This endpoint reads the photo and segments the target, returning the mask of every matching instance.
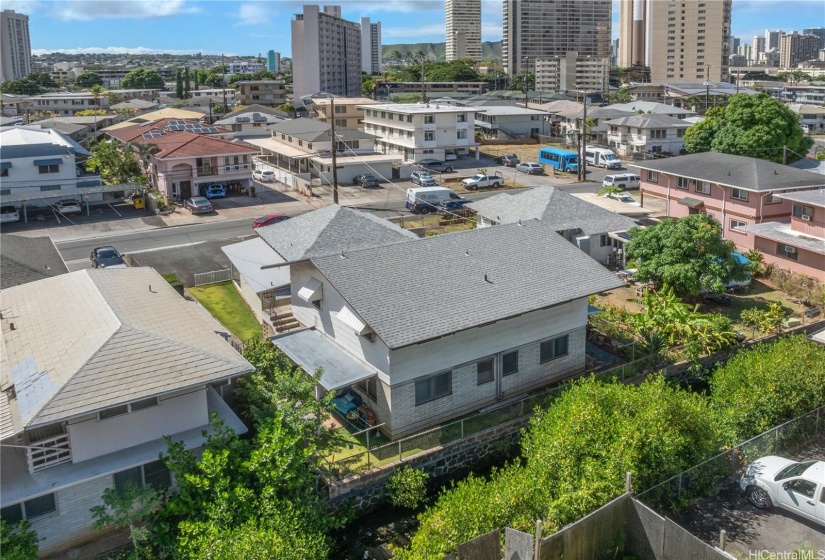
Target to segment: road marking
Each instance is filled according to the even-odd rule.
[[[195,241],[195,242],[173,245],[166,246],[148,249],[143,249],[132,251],[126,251],[129,255],[164,250],[177,248],[188,247],[209,242],[210,241]]]

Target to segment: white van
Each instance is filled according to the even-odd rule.
[[[603,186],[608,187],[618,187],[623,191],[625,190],[638,188],[640,185],[640,176],[632,173],[622,174],[606,175],[603,180]]]
[[[406,208],[410,209],[413,213],[428,213],[436,210],[439,204],[445,202],[452,200],[467,202],[467,200],[448,188],[436,186],[427,187],[411,188],[407,189]]]
[[[609,149],[590,146],[586,146],[585,151],[586,160],[588,164],[597,167],[603,167],[607,169],[617,169],[621,168],[621,162],[615,154],[614,152]]]

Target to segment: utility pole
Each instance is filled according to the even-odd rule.
[[[331,123],[332,145],[332,172],[333,194],[333,200],[336,205],[339,201],[338,194],[337,165],[336,147],[337,139],[335,128],[335,113],[334,98],[330,98],[330,117]]]
[[[420,56],[421,66],[421,104],[426,103],[427,99],[426,100],[425,87],[425,75],[424,71],[426,56]]]
[[[787,165],[787,163],[788,155],[787,157],[788,147],[785,145],[783,145],[783,165]]]
[[[583,112],[581,140],[579,155],[579,165],[578,167],[581,181],[586,181],[586,158],[585,156],[587,140],[587,92],[585,92],[583,99]]]
[[[222,76],[223,96],[223,111],[222,115],[227,115],[227,109],[226,86],[226,80],[225,76],[226,74],[225,70],[226,70],[224,63],[224,56],[222,52],[221,57]]]

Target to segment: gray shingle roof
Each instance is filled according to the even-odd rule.
[[[416,235],[372,214],[334,205],[330,205],[276,224],[257,229],[259,236],[282,257],[289,262],[330,255],[383,245],[392,244],[419,238]]]
[[[661,172],[758,192],[788,188],[815,187],[825,186],[825,177],[817,174],[761,159],[715,152],[705,152],[669,158],[629,164],[630,167]]]
[[[541,187],[514,194],[504,193],[465,205],[484,217],[500,224],[512,223],[534,219],[542,220],[552,229],[556,231],[579,229],[588,235],[625,230],[637,226],[634,220],[590,203],[554,187]]]
[[[780,198],[804,204],[810,204],[816,206],[825,208],[825,189],[784,193],[779,195]]]
[[[536,310],[560,304],[620,286],[617,278],[542,222],[533,220],[527,222],[484,228],[420,239],[399,245],[380,247],[339,255],[311,259],[313,263],[352,308],[390,348],[399,348]]]
[[[50,237],[25,237],[3,233],[0,237],[0,289],[4,289],[67,273],[68,269]]]
[[[309,142],[331,140],[331,125],[321,121],[307,118],[298,118],[273,125],[265,128],[275,133],[283,133]],[[336,136],[343,140],[375,139],[375,136],[356,130],[344,127],[336,127]]]
[[[289,114],[274,108],[258,104],[249,104],[224,115],[224,118],[230,118],[244,113],[255,112],[278,116],[284,118],[289,118]]]
[[[682,128],[690,127],[692,123],[676,118],[661,114],[643,114],[623,117],[607,121],[605,124],[619,126],[627,126],[645,129],[648,128],[663,128],[667,127]]]
[[[43,425],[125,403],[248,373],[254,369],[217,333],[224,330],[201,306],[185,300],[152,268],[130,268],[115,270],[84,270],[4,290],[2,294],[4,311],[14,318],[15,329],[11,330],[4,320],[2,335],[5,349],[0,378],[4,389],[13,383],[16,395],[10,406],[17,428]],[[44,294],[48,294],[52,305],[44,305]],[[0,398],[0,407],[8,406]]]

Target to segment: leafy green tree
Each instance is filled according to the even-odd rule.
[[[55,89],[61,86],[53,79],[49,73],[45,72],[33,72],[26,77],[26,79],[40,84],[41,87],[49,89]]]
[[[22,79],[20,80],[8,80],[0,83],[0,92],[8,94],[25,95],[38,95],[44,92],[46,90],[38,83],[28,79]]]
[[[799,117],[780,101],[766,94],[738,94],[730,97],[727,107],[716,107],[708,110],[706,119],[688,128],[684,136],[685,149],[690,153],[712,151],[767,159],[776,162],[792,162],[805,156],[814,142],[804,135],[799,123]]]
[[[82,73],[76,78],[75,83],[79,87],[88,88],[94,85],[102,86],[103,82],[102,78],[95,72],[88,71]]]
[[[124,99],[122,95],[117,93],[111,92],[106,92],[107,99],[110,106],[123,102]]]
[[[162,505],[162,496],[150,485],[139,487],[130,481],[122,492],[112,488],[105,489],[102,498],[103,504],[91,508],[91,515],[94,520],[93,529],[101,530],[113,527],[117,529],[128,528],[133,548],[132,558],[138,559],[148,553],[145,549],[149,534],[148,530],[143,524]]]
[[[40,540],[32,529],[28,521],[24,520],[19,522],[14,525],[10,525],[4,520],[0,520],[0,551],[4,560],[36,560],[38,557],[38,541]]]
[[[121,82],[122,89],[162,89],[164,84],[163,77],[155,70],[144,68],[138,68],[126,74]]]
[[[267,70],[259,70],[250,75],[252,80],[270,80],[274,79],[273,74]]]
[[[546,531],[552,532],[603,505],[623,492],[626,472],[632,473],[635,488],[647,488],[717,453],[724,438],[708,401],[702,396],[672,387],[662,377],[653,377],[639,386],[601,383],[591,379],[580,381],[567,390],[545,411],[535,415],[523,437],[521,462],[493,472],[489,480],[471,476],[444,491],[435,504],[419,516],[420,528],[413,537],[410,549],[396,555],[402,560],[439,558],[459,544],[491,530],[508,526],[532,533],[536,519],[546,519]]]
[[[202,84],[212,88],[221,88],[224,84],[224,79],[222,74],[212,73],[208,74]]]
[[[715,370],[710,381],[712,404],[719,413],[718,417],[728,430],[728,443],[733,444],[752,437],[773,427],[825,404],[825,347],[806,339],[804,335],[784,336],[772,343],[761,343],[739,352]]]
[[[617,92],[613,94],[611,100],[617,103],[627,103],[631,101],[631,96],[628,88],[620,88]]]
[[[184,98],[189,98],[191,85],[189,68],[185,66],[183,76]]]
[[[194,71],[194,90],[198,90],[200,86],[201,75],[202,75],[201,71]]]
[[[775,333],[779,331],[783,320],[785,317],[785,312],[783,306],[777,302],[772,302],[768,304],[768,309],[763,310],[755,307],[743,310],[740,315],[740,318],[745,325],[755,328],[764,333]]]
[[[731,242],[723,239],[721,226],[712,216],[705,214],[694,214],[680,219],[667,219],[656,225],[645,228],[634,228],[631,232],[631,239],[626,245],[628,258],[637,269],[635,277],[642,281],[653,281],[659,284],[672,287],[678,295],[697,295],[703,292],[724,292],[729,282],[746,280],[749,270],[733,256],[735,245]]]
[[[248,73],[234,73],[228,80],[230,84],[236,83],[234,82],[252,80],[252,75]]]
[[[428,474],[421,469],[414,469],[405,464],[393,473],[388,482],[387,489],[389,498],[392,504],[396,506],[414,509],[420,505],[426,497]]]
[[[182,73],[179,68],[176,73],[176,79],[175,77],[176,82],[175,97],[178,99],[184,99],[184,89]]]
[[[535,75],[527,71],[520,72],[513,76],[511,87],[511,89],[518,91],[525,91],[525,89],[530,90],[534,89],[535,85]]]
[[[123,148],[114,143],[98,142],[91,147],[91,156],[86,163],[87,171],[92,172],[99,171],[105,185],[131,183],[145,184],[146,179],[132,150]]]

